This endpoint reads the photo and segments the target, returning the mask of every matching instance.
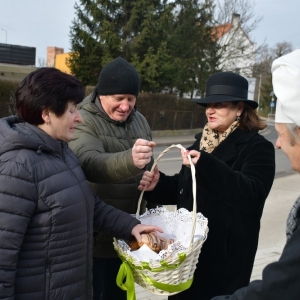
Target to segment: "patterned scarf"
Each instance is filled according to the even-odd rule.
[[[286,232],[287,240],[291,237],[296,228],[296,225],[299,218],[300,210],[299,212],[300,206],[300,196],[299,196],[293,206],[288,216],[286,228]]]
[[[223,141],[227,138],[229,134],[233,132],[239,125],[239,121],[235,120],[229,128],[220,135],[217,130],[211,129],[208,124],[209,123],[206,124],[203,130],[202,137],[200,143],[200,150],[210,153]]]

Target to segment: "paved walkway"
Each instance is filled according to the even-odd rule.
[[[270,263],[278,260],[282,252],[282,250],[285,244],[285,225],[287,216],[292,206],[300,193],[300,177],[298,173],[290,176],[281,177],[274,180],[274,183],[268,198],[267,198],[261,222],[261,228],[258,249],[256,256],[253,270],[251,280],[261,279],[262,271],[265,266]],[[137,300],[164,300],[169,298],[166,296],[158,296],[148,292],[136,284],[136,292]]]

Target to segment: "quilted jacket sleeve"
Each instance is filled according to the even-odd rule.
[[[108,233],[115,237],[122,238],[130,238],[133,227],[141,223],[139,221],[127,213],[113,207],[107,204],[101,200],[96,196],[95,197],[94,228]]]
[[[111,151],[111,153],[106,152],[103,142],[96,134],[97,130],[102,130],[99,128],[95,128],[95,124],[89,118],[86,114],[82,114],[84,122],[78,125],[75,130],[73,140],[68,143],[70,147],[79,159],[81,165],[88,180],[95,183],[117,183],[123,180],[131,178],[140,174],[142,174],[143,170],[136,168],[133,162],[132,155],[132,148],[122,151]]]
[[[14,299],[14,286],[18,256],[21,247],[23,242],[25,233],[27,229],[32,216],[35,212],[37,197],[37,190],[30,173],[21,165],[15,162],[9,161],[0,163],[0,299]]]

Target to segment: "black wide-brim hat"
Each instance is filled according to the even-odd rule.
[[[206,94],[204,98],[196,99],[191,100],[205,107],[209,104],[212,103],[231,102],[242,101],[248,104],[251,108],[255,109],[258,107],[258,103],[253,100],[248,100],[248,83],[247,79],[242,76],[232,72],[222,72],[211,75],[208,79],[206,86]]]

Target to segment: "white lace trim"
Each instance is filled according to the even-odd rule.
[[[157,207],[159,208],[151,209],[140,216],[133,215],[142,222],[142,224],[159,226],[165,233],[157,233],[167,239],[173,239],[176,241],[169,245],[168,249],[160,251],[157,257],[157,261],[168,258],[177,257],[179,253],[187,252],[191,243],[192,221],[192,213],[183,208],[172,212],[163,207]],[[196,213],[196,228],[193,240],[193,244],[203,240],[206,239],[208,220],[200,213]],[[124,240],[118,240],[119,247],[129,255],[133,255],[129,247]],[[147,257],[146,259],[142,261],[147,261]]]

